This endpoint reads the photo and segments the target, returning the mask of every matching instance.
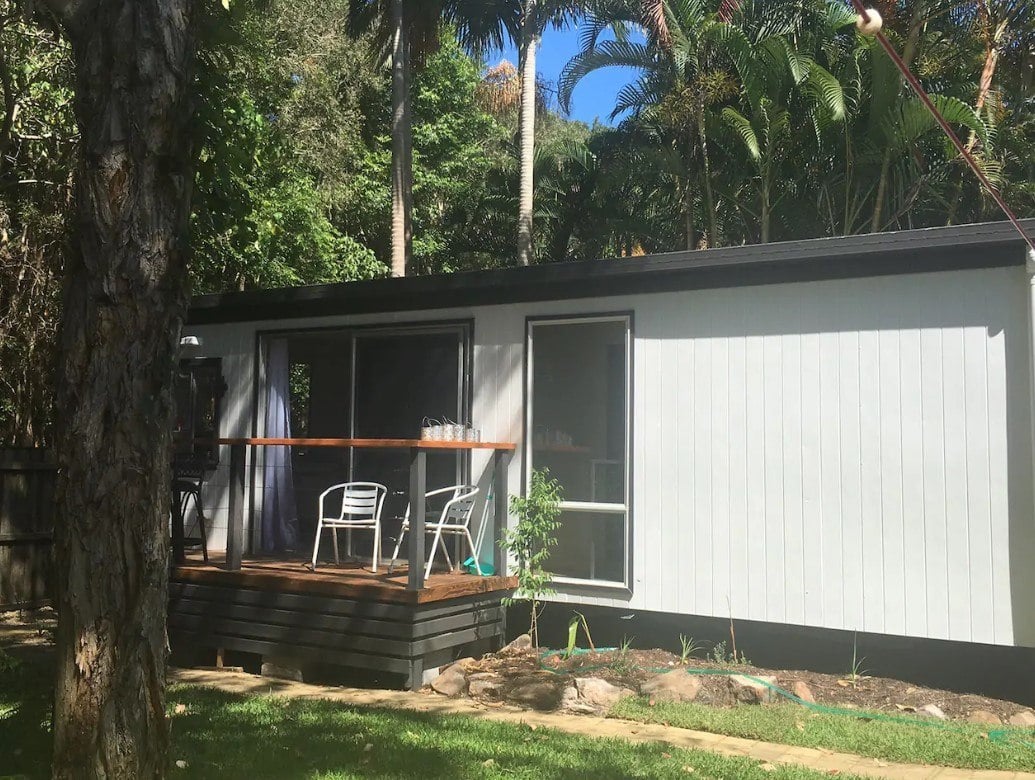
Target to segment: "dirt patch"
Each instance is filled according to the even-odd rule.
[[[947,719],[964,721],[982,714],[990,722],[1007,723],[1019,713],[1032,711],[1013,702],[928,688],[889,678],[861,676],[855,678],[797,670],[775,670],[746,665],[725,665],[694,658],[684,665],[676,655],[663,650],[629,650],[581,653],[568,657],[558,653],[542,653],[529,650],[509,650],[464,663],[467,675],[482,682],[471,690],[472,697],[488,701],[511,701],[511,691],[525,689],[533,679],[539,688],[541,702],[566,701],[564,691],[572,687],[576,678],[600,678],[619,688],[638,692],[643,684],[659,675],[677,669],[699,673],[700,690],[694,701],[715,706],[732,706],[737,701],[729,675],[773,678],[780,689],[812,697],[817,704],[841,709],[874,711],[892,714],[936,717],[939,710]],[[548,696],[540,689],[544,686],[554,689],[556,695]],[[788,701],[783,695],[776,695],[774,701]]]

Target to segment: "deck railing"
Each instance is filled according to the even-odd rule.
[[[286,446],[343,448],[372,448],[408,450],[410,455],[410,522],[408,546],[408,589],[415,590],[423,589],[426,558],[425,538],[426,516],[424,495],[427,491],[426,467],[428,450],[491,450],[493,454],[493,494],[494,498],[493,567],[498,574],[505,570],[505,558],[500,542],[508,505],[507,467],[515,447],[513,443],[397,439],[293,438],[220,438],[216,443],[230,447],[229,478],[229,510],[226,559],[227,570],[240,570],[243,558],[246,448],[262,446]]]

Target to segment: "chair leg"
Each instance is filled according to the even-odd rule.
[[[332,531],[333,547],[336,565],[340,565],[337,531],[338,530],[336,526],[332,526],[331,529]]]
[[[435,528],[435,534],[431,550],[428,557],[424,578],[425,582],[430,576],[436,550],[441,540],[441,524]]]
[[[453,570],[453,562],[449,554],[448,549],[448,543],[444,538],[442,541],[442,549],[446,559],[447,567],[451,570]]]
[[[400,551],[406,531],[406,527],[404,525],[400,530],[399,536],[388,568],[388,574],[392,573]]]
[[[317,566],[317,560],[321,538],[323,525],[322,518],[318,520],[318,526],[316,531],[312,559],[312,567],[314,571]]]
[[[480,567],[477,550],[475,548],[473,539],[468,528],[464,528],[464,533],[470,546],[472,559],[474,560],[476,571],[479,576],[483,576]]]
[[[380,536],[380,527],[379,523],[374,526],[374,546],[372,558],[372,572],[376,574],[380,550],[381,539]]]

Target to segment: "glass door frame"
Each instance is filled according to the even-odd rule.
[[[523,491],[527,495],[531,482],[533,466],[534,395],[534,346],[533,331],[536,326],[549,325],[571,325],[601,323],[623,323],[625,327],[625,374],[624,503],[611,503],[561,500],[560,507],[565,512],[624,514],[624,530],[623,581],[554,576],[552,581],[559,585],[620,589],[630,592],[633,575],[633,497],[632,474],[633,402],[634,315],[632,311],[569,314],[552,314],[526,317],[524,376],[524,442],[522,463]]]

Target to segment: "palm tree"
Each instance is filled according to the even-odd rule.
[[[382,62],[392,61],[392,213],[391,268],[393,277],[415,274],[412,255],[412,121],[410,105],[411,60],[419,62],[436,49],[443,24],[451,26],[462,46],[476,54],[488,48],[502,46],[506,36],[516,30],[512,3],[507,0],[350,0],[350,26],[354,33],[373,31],[376,43],[374,50]]]
[[[706,244],[715,245],[719,240],[718,218],[709,155],[707,110],[712,103],[729,97],[725,66],[732,66],[743,82],[753,81],[751,45],[743,30],[710,11],[702,0],[662,0],[663,24],[648,15],[658,3],[633,0],[604,0],[593,7],[583,35],[583,49],[565,66],[558,85],[561,104],[569,107],[572,93],[581,79],[598,69],[616,66],[632,67],[642,72],[639,78],[619,91],[612,119],[629,110],[637,118],[648,118],[680,136],[686,154],[697,159],[697,173],[689,175],[683,186],[687,249],[695,248],[693,218],[698,187],[703,199],[707,225]],[[640,25],[648,32],[645,42],[631,41],[626,33],[631,25]],[[599,40],[608,28],[617,32],[615,40]]]
[[[548,25],[562,26],[574,19],[584,3],[574,0],[516,0],[518,15],[518,25],[512,37],[518,48],[521,97],[518,120],[520,173],[520,190],[518,210],[518,264],[529,265],[533,257],[533,231],[535,164],[535,135],[537,91],[536,61],[538,46]]]

